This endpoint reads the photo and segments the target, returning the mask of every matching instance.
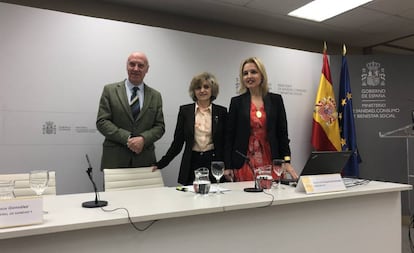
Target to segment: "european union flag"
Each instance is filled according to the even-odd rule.
[[[347,164],[344,168],[342,172],[343,176],[352,177],[359,177],[359,164],[361,161],[357,146],[355,127],[353,112],[352,99],[352,94],[350,84],[350,80],[349,76],[347,60],[345,54],[346,50],[344,45],[344,52],[342,58],[342,62],[340,78],[340,82],[338,106],[339,122],[341,141],[341,146],[343,151],[352,150],[353,153],[349,160]]]

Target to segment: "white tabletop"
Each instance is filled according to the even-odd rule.
[[[183,192],[171,187],[154,188],[100,193],[100,199],[108,201],[109,205],[103,208],[109,210],[119,208],[127,208],[134,222],[139,222],[202,214],[215,213],[233,210],[245,209],[269,205],[283,205],[308,201],[322,200],[380,193],[405,191],[412,189],[411,185],[372,181],[366,185],[358,186],[350,188],[345,191],[308,195],[303,192],[296,192],[294,187],[287,186],[282,190],[273,189],[260,193],[245,193],[242,188],[252,187],[253,182],[230,183],[222,184],[223,187],[231,190],[221,194],[198,195],[191,192]],[[112,212],[105,212],[98,208],[82,208],[81,204],[86,201],[91,201],[95,199],[94,193],[83,193],[81,194],[74,194],[51,196],[44,196],[44,209],[49,213],[44,215],[44,220],[42,224],[18,227],[0,229],[0,239],[11,238],[90,228],[108,226],[128,223],[126,210],[119,210]]]

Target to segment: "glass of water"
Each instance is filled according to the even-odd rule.
[[[217,193],[220,194],[221,192],[219,186],[220,180],[224,173],[224,166],[225,168],[224,162],[220,161],[212,161],[211,164],[211,172],[214,177],[215,177],[217,184]]]
[[[14,198],[14,188],[15,184],[14,180],[0,180],[0,200],[5,199],[10,199]]]
[[[283,189],[283,187],[281,185],[281,178],[285,170],[285,161],[282,159],[274,159],[273,162],[273,170],[278,178],[278,183],[276,187],[278,189]]]
[[[49,172],[46,170],[35,170],[30,172],[29,181],[30,186],[32,190],[36,193],[37,196],[41,196],[47,188],[49,180]]]

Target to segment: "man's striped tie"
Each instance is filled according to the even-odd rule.
[[[134,119],[136,119],[140,111],[140,108],[139,97],[137,93],[137,91],[140,89],[137,87],[133,87],[132,91],[131,100],[131,108],[132,114]]]

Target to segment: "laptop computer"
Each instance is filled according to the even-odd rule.
[[[312,151],[307,160],[303,169],[300,174],[300,176],[310,175],[329,174],[341,173],[342,170],[345,166],[352,154],[352,151]],[[287,184],[292,182],[296,182],[299,180],[289,179],[282,179],[282,183]]]
[[[307,175],[329,174],[340,173],[345,166],[349,159],[352,154],[352,151],[312,151],[300,175],[302,176]]]

